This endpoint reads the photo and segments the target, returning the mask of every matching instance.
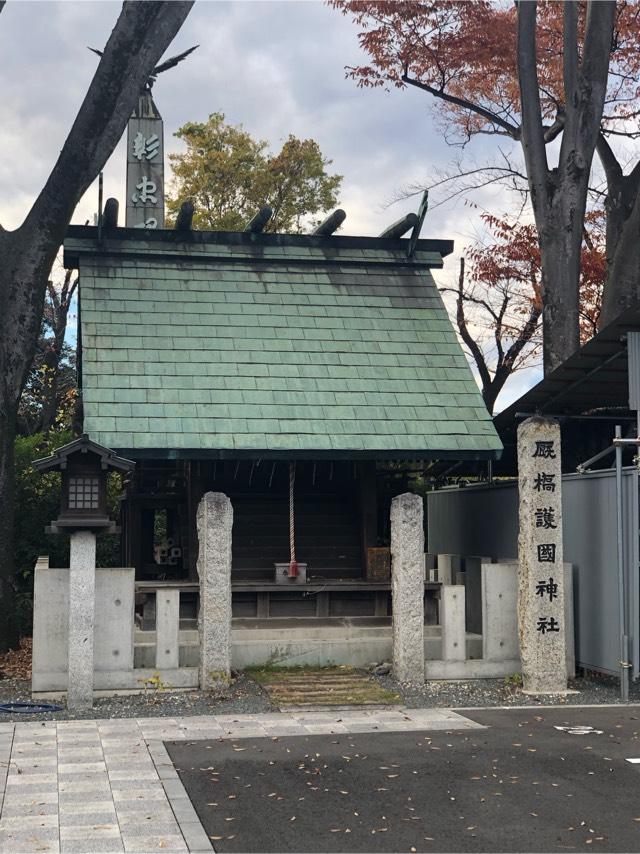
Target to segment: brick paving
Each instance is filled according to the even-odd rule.
[[[0,723],[0,852],[27,854],[38,852],[212,852],[212,847],[164,747],[164,741],[350,733],[479,728],[479,724],[446,709],[384,710],[358,710],[349,711],[285,713],[104,720]]]

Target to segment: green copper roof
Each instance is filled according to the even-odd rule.
[[[446,241],[420,241],[413,261],[406,261],[406,241],[339,237],[306,239],[273,235],[199,235],[194,243],[180,242],[175,232],[145,233],[122,229],[98,246],[95,229],[73,228],[65,244],[66,261],[80,269],[84,430],[97,442],[131,455],[260,456],[478,457],[497,456],[501,446],[430,273],[450,246]]]

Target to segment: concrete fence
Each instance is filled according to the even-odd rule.
[[[424,564],[435,563],[444,569],[439,598],[439,626],[425,626],[423,640],[426,678],[438,679],[501,677],[520,671],[516,613],[517,589],[517,567],[516,563],[489,564],[476,557],[446,556],[427,557]],[[160,587],[155,591],[155,622],[143,629],[134,620],[136,587],[133,568],[96,569],[96,596],[94,650],[94,687],[95,691],[136,690],[166,686],[180,688],[197,687],[200,650],[198,630],[188,621],[180,625],[180,585]],[[234,669],[265,664],[277,666],[343,664],[359,666],[393,659],[392,627],[386,618],[337,618],[330,620],[291,618],[284,621],[275,619],[261,621],[233,619],[231,634],[231,658]],[[47,558],[40,558],[36,566],[34,588],[33,691],[37,694],[67,691],[68,675],[69,570],[49,568]]]
[[[135,571],[131,568],[98,568],[96,572],[94,640],[94,686],[95,691],[138,690],[161,681],[174,687],[193,687],[198,685],[197,667],[181,667],[179,663],[179,590],[168,590],[156,600],[155,660],[148,666],[135,666],[136,650],[141,634],[136,628],[134,617],[135,587]],[[46,556],[36,563],[34,582],[32,689],[34,693],[68,691],[69,609],[69,569],[50,568]]]

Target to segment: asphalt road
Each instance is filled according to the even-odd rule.
[[[640,764],[632,765],[625,759],[640,756],[640,707],[585,709],[567,707],[550,709],[470,711],[462,714],[489,727],[482,730],[356,734],[168,743],[167,749],[217,852],[538,852],[577,851],[640,852]],[[602,730],[602,734],[571,734],[554,727],[582,725]]]

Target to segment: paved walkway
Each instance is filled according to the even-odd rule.
[[[470,729],[481,725],[446,709],[402,710],[377,711],[311,712],[233,716],[229,715],[178,718],[156,718],[0,724],[0,851],[21,854],[36,852],[209,852],[213,850],[165,749],[163,741],[323,734]]]

